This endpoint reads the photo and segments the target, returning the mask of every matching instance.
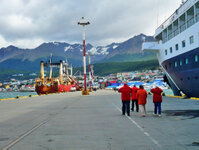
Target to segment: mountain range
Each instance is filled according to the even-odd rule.
[[[82,44],[71,44],[64,42],[47,42],[49,43],[44,43],[37,47],[33,49],[22,49],[11,45],[5,48],[0,48],[0,69],[10,69],[28,71],[38,71],[40,67],[40,60],[48,61],[51,53],[52,53],[53,57],[53,61],[65,60],[67,57],[67,61],[75,67],[78,67],[82,65]],[[87,53],[92,53],[92,63],[113,62],[121,62],[149,60],[157,59],[154,53],[143,53],[141,50],[141,46],[143,42],[143,37],[147,41],[154,41],[153,36],[147,36],[143,34],[140,34],[120,43],[112,43],[106,46],[98,46],[96,47],[90,44],[86,44],[86,49]]]

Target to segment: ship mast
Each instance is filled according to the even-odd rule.
[[[60,84],[63,84],[63,63],[60,59],[60,72],[59,70],[60,76]]]
[[[51,64],[52,64],[52,52],[50,55],[50,63],[49,61],[50,65],[50,70],[49,77],[51,80],[52,76],[52,68],[53,68]]]
[[[44,61],[41,61],[40,65],[41,65],[40,69],[41,68],[40,72],[42,83],[43,85],[44,83]]]

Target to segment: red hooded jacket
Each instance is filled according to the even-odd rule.
[[[132,90],[126,83],[125,85],[118,90],[118,92],[122,93],[121,94],[121,97],[122,101],[130,101]]]
[[[132,89],[132,94],[131,99],[133,100],[137,100],[137,94],[138,88],[134,85]]]
[[[162,97],[161,93],[163,92],[161,88],[157,87],[152,89],[151,90],[152,94],[153,92],[153,100],[154,104],[156,102],[162,102]]]
[[[145,89],[139,89],[137,92],[138,103],[139,105],[143,105],[147,103],[147,93]]]

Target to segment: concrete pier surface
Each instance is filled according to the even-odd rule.
[[[0,102],[0,148],[3,150],[9,149],[18,150],[98,150],[182,150],[199,150],[199,101],[193,100],[163,97],[162,110],[162,117],[153,116],[153,109],[152,96],[148,96],[147,106],[146,104],[147,113],[147,117],[141,117],[141,112],[131,112],[131,116],[123,116],[121,112],[121,105],[120,94],[113,91],[100,90],[90,93],[90,96],[82,96],[81,92],[47,95],[23,99],[3,101]]]

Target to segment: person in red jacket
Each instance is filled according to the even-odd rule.
[[[156,86],[155,88],[151,89],[152,94],[153,92],[153,96],[154,110],[154,114],[157,115],[157,107],[158,109],[158,115],[161,116],[161,109],[162,97],[161,93],[163,92],[162,89]]]
[[[146,112],[145,105],[147,102],[147,93],[143,86],[141,85],[140,84],[139,89],[137,92],[138,103],[140,106],[142,114],[142,117],[145,117],[146,116]]]
[[[137,97],[137,93],[138,89],[135,85],[132,87],[132,94],[131,98],[132,102],[132,106],[131,110],[134,111],[134,102],[136,105],[136,110],[138,113],[139,109]]]
[[[132,90],[127,84],[123,84],[125,85],[119,89],[119,90],[117,91],[121,93],[122,105],[122,113],[124,116],[126,111],[127,113],[127,115],[130,116],[130,101]]]

